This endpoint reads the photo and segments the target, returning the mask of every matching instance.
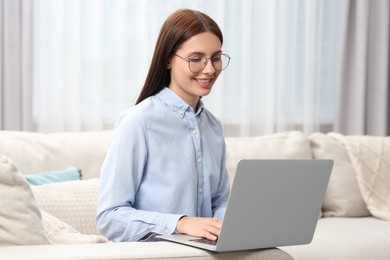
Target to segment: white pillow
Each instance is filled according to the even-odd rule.
[[[11,160],[4,156],[0,155],[0,239],[0,246],[23,245],[34,245],[49,244],[48,240],[41,222],[41,215],[30,187],[22,174],[18,170],[14,163]]]
[[[390,221],[390,137],[366,136],[344,136],[340,134],[335,134],[334,137],[343,142],[347,150],[353,166],[355,170],[358,184],[363,198],[366,204],[368,209],[372,215],[378,218]]]
[[[58,183],[53,183],[36,186],[32,186],[32,189],[40,209],[45,211],[71,226],[79,232],[89,235],[101,235],[96,227],[95,222],[99,184],[99,179],[95,178],[96,179],[70,181]]]
[[[360,217],[369,216],[370,214],[363,199],[357,182],[355,170],[352,165],[347,152],[343,144],[334,138],[334,134],[315,133],[308,137],[311,142],[312,150],[314,159],[334,159],[334,165],[325,196],[322,209],[324,217]]]
[[[51,244],[75,244],[98,243],[105,243],[109,240],[103,236],[97,235],[89,235],[83,234],[79,232],[69,225],[48,213],[44,211],[40,211],[42,212],[42,222],[48,238]]]

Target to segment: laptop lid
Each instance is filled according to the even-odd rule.
[[[292,245],[307,244],[311,242],[316,227],[325,193],[333,165],[333,160],[281,160],[241,160],[238,164],[221,231],[216,246],[197,242],[195,237],[179,235],[159,236],[160,238],[206,249],[216,251],[228,251],[265,248]]]

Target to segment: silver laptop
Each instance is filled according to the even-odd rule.
[[[308,244],[312,241],[333,165],[333,160],[300,160],[241,160],[238,165],[228,202],[219,238],[215,241],[180,234],[164,235],[157,235],[158,238],[214,251],[229,251],[266,248],[293,245]]]

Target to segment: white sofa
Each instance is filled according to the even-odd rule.
[[[249,138],[226,138],[227,152],[227,166],[232,181],[234,177],[235,168],[239,159],[268,158],[329,158],[334,159],[335,163],[323,205],[323,208],[312,243],[305,245],[284,247],[264,250],[256,250],[222,253],[215,253],[167,242],[139,242],[111,243],[99,233],[94,224],[94,220],[99,182],[99,172],[112,131],[46,134],[10,131],[0,131],[0,197],[0,206],[9,210],[0,212],[0,259],[196,259],[372,259],[390,259],[390,191],[390,137],[344,136],[334,133],[324,134],[318,133],[308,136],[296,131]],[[53,183],[29,187],[21,174],[33,174],[56,170],[62,170],[71,166],[78,167],[82,172],[82,180]],[[14,177],[11,181],[5,182],[7,172]],[[364,185],[368,181],[371,185]]]

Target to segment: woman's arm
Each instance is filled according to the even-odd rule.
[[[147,132],[141,116],[137,113],[130,111],[122,115],[118,121],[104,162],[102,166],[100,180],[100,189],[97,210],[96,223],[102,234],[106,236],[113,241],[136,241],[141,239],[150,232],[157,233],[174,233],[177,222],[181,215],[169,214],[163,214],[155,212],[137,210],[133,206],[136,201],[137,192],[141,184],[148,153],[147,142]],[[150,196],[156,196],[156,194],[150,194]]]

